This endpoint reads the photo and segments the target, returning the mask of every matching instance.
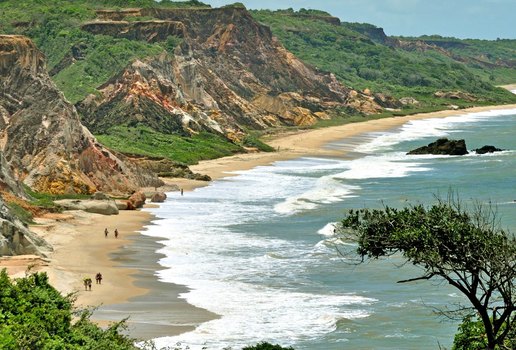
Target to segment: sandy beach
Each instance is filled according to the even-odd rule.
[[[55,249],[47,260],[35,259],[0,260],[0,267],[9,267],[9,273],[15,276],[23,275],[24,264],[35,264],[37,269],[48,272],[52,284],[63,293],[76,292],[78,306],[100,306],[94,317],[101,322],[121,320],[130,314],[131,335],[143,339],[181,333],[194,328],[200,323],[213,319],[216,315],[194,307],[177,297],[187,289],[181,286],[159,282],[154,274],[160,267],[158,263],[160,255],[154,252],[161,246],[155,239],[139,234],[154,218],[147,211],[121,211],[119,215],[109,216],[73,211],[41,218],[30,228],[46,239]],[[502,106],[478,107],[465,110],[457,110],[382,119],[319,129],[313,129],[279,135],[266,140],[278,152],[241,154],[216,160],[204,161],[190,168],[194,171],[211,176],[214,180],[227,176],[231,176],[231,172],[247,170],[262,165],[303,156],[336,156],[336,151],[322,147],[327,143],[357,136],[367,133],[392,129],[400,126],[411,120],[437,118],[495,109],[516,109],[516,104]],[[183,179],[165,179],[168,185],[174,184],[188,191],[209,183]],[[93,279],[94,283],[91,291],[85,291],[82,280],[87,276]],[[99,271],[104,277],[101,285],[95,284],[95,275]],[[121,236],[116,240],[112,234],[117,227]],[[104,237],[104,228],[109,230],[108,238]],[[173,192],[169,200],[173,200]]]

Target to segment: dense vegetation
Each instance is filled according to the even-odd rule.
[[[124,326],[123,322],[114,324],[105,330],[102,329],[90,321],[91,311],[73,311],[73,296],[63,296],[49,284],[47,275],[43,273],[32,274],[26,277],[12,281],[3,269],[0,274],[0,348],[5,350],[26,349],[106,349],[119,350],[136,349],[133,345],[134,340],[128,338],[120,333]]]
[[[515,349],[516,342],[516,237],[500,227],[493,208],[477,205],[470,211],[451,196],[447,201],[440,200],[429,208],[419,205],[398,209],[387,207],[381,210],[362,209],[357,211],[351,210],[342,222],[342,228],[351,230],[342,233],[344,239],[357,241],[358,245],[357,252],[361,259],[376,259],[397,254],[402,255],[404,259],[420,268],[421,275],[398,283],[426,280],[436,280],[447,283],[467,298],[468,304],[452,305],[449,309],[440,311],[443,315],[453,318],[464,318],[455,340],[454,348],[458,350],[495,349]]]
[[[475,73],[497,85],[510,84],[516,82],[516,39],[497,39],[496,41],[490,40],[468,39],[463,40],[451,37],[434,36],[423,36],[414,38],[401,37],[402,40],[416,41],[420,41],[443,48],[450,52],[453,58],[464,63]]]
[[[164,134],[144,126],[132,127],[119,126],[111,128],[108,134],[98,135],[98,140],[106,146],[128,154],[139,154],[149,156],[154,156],[163,157],[188,164],[194,164],[201,160],[217,158],[234,154],[243,151],[242,147],[230,142],[223,137],[205,132],[189,137],[184,137],[173,134]]]
[[[457,90],[471,93],[479,99],[478,104],[516,101],[515,97],[506,91],[494,87],[491,83],[468,66],[436,50],[407,50],[395,47],[380,29],[368,24],[343,23],[336,25],[325,20],[329,15],[323,12],[303,10],[296,12],[290,9],[275,11],[266,10],[252,11],[253,16],[259,21],[271,27],[273,32],[287,48],[306,62],[320,69],[333,72],[344,84],[360,90],[369,89],[375,92],[383,92],[399,97],[412,96],[427,105],[439,104],[447,105],[452,101],[441,101],[432,95],[440,89],[446,91]],[[505,48],[498,42],[489,43],[502,52]],[[508,54],[513,60],[516,56],[513,51]]]

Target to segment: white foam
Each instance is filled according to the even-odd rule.
[[[396,178],[405,177],[414,172],[420,172],[432,170],[429,167],[423,167],[424,163],[418,162],[410,161],[404,153],[390,153],[380,156],[368,156],[354,160],[350,162],[350,169],[335,175],[335,179],[361,179],[384,178]],[[423,157],[416,159],[424,159]]]
[[[516,94],[516,90],[512,90],[510,91],[514,94]]]
[[[322,205],[341,201],[352,196],[352,192],[360,188],[356,186],[344,185],[331,176],[324,176],[315,181],[315,186],[309,190],[299,195],[293,196],[288,198],[284,201],[277,204],[274,208],[277,213],[291,215],[301,211],[305,211],[312,210]]]
[[[338,229],[339,223],[337,222],[331,222],[333,223],[329,223],[322,228],[317,232],[319,234],[327,237],[331,237],[335,235],[336,233],[337,227]]]
[[[203,324],[194,331],[184,335],[156,340],[158,346],[173,345],[179,341],[193,349],[200,348],[206,343],[215,349],[230,345],[234,347],[270,340],[287,345],[299,340],[316,338],[335,330],[338,319],[367,317],[371,312],[370,305],[376,300],[353,294],[331,294],[306,278],[306,271],[325,264],[338,255],[334,249],[321,250],[313,244],[268,237],[266,233],[253,234],[239,231],[236,227],[265,220],[269,221],[280,215],[275,209],[277,205],[294,198],[317,206],[339,200],[348,195],[351,189],[326,174],[338,172],[346,168],[346,162],[308,158],[296,161],[281,162],[242,173],[167,202],[152,211],[160,218],[145,234],[163,238],[164,247],[158,251],[166,256],[159,261],[164,269],[158,272],[159,280],[188,286],[191,290],[180,296],[191,304],[218,314],[221,318]],[[302,289],[312,285],[309,293]],[[305,207],[294,204],[295,210]],[[313,173],[320,174],[321,178],[314,177]]]
[[[358,152],[371,154],[380,150],[384,151],[389,149],[393,146],[402,142],[416,140],[429,137],[446,137],[450,135],[461,131],[460,126],[465,126],[469,123],[473,123],[490,118],[503,116],[507,115],[516,114],[516,109],[501,109],[499,110],[492,110],[480,112],[469,113],[443,118],[434,118],[410,121],[402,126],[400,129],[392,132],[374,133],[367,134],[374,137],[371,141],[357,146],[354,151]]]

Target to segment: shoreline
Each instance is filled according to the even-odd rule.
[[[159,260],[162,256],[157,251],[162,246],[157,239],[140,233],[157,218],[147,211],[121,211],[119,215],[109,216],[79,212],[56,214],[38,220],[38,225],[30,228],[47,240],[56,250],[35,270],[47,271],[52,284],[63,293],[77,292],[76,307],[100,306],[91,318],[103,325],[109,322],[116,322],[130,315],[129,325],[130,335],[145,340],[162,336],[180,334],[193,329],[201,323],[214,319],[217,315],[189,304],[178,296],[189,289],[184,286],[160,282],[155,273],[160,270]],[[234,171],[243,171],[280,161],[307,156],[343,156],[343,152],[324,148],[325,144],[370,133],[394,129],[412,120],[439,118],[484,111],[506,109],[516,109],[516,104],[511,105],[492,106],[418,114],[409,116],[385,118],[318,129],[312,129],[282,134],[266,140],[278,152],[241,154],[202,162],[190,167],[192,171],[207,174],[215,180],[234,175]],[[188,192],[211,183],[184,179],[165,179],[168,186],[174,184]],[[102,272],[104,277],[102,285],[93,284],[92,291],[85,291],[81,280],[86,273],[94,280],[95,272]],[[115,239],[112,235],[115,226],[121,233],[120,239]],[[111,234],[107,239],[103,233],[106,226]],[[164,190],[171,188],[165,185]]]

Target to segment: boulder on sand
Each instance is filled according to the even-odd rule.
[[[119,214],[119,210],[114,200],[84,200],[66,199],[53,201],[55,204],[67,210],[82,210],[86,212],[101,214],[106,215],[115,215]]]
[[[102,192],[96,191],[91,197],[92,200],[110,200],[111,198],[106,194]]]
[[[146,199],[146,195],[143,192],[139,191],[134,193],[133,193],[128,200],[129,203],[128,204],[130,203],[129,208],[132,204],[132,207],[137,208],[142,208],[145,203]]]
[[[158,192],[154,193],[151,199],[151,202],[157,203],[161,203],[165,201],[167,199],[167,195],[163,192]]]

